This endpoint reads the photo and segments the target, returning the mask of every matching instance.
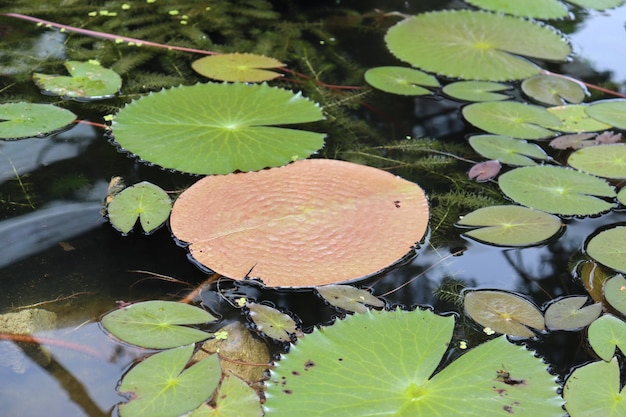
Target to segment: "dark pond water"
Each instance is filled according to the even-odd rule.
[[[179,297],[207,276],[187,260],[186,251],[175,244],[166,227],[149,236],[122,236],[103,219],[100,213],[110,177],[121,174],[129,184],[148,179],[169,190],[179,190],[195,180],[142,165],[120,153],[104,139],[102,129],[81,124],[66,132],[50,137],[0,143],[0,313],[13,312],[34,305],[58,314],[57,329],[39,334],[51,340],[44,348],[51,353],[52,361],[41,360],[34,345],[0,341],[0,415],[7,417],[40,416],[115,416],[114,407],[121,399],[115,391],[116,382],[141,351],[114,342],[98,327],[98,316],[116,307],[116,302]],[[624,214],[618,212],[595,219],[569,220],[565,235],[553,244],[529,249],[500,249],[456,238],[436,248],[426,245],[416,259],[386,275],[373,286],[377,295],[386,293],[411,280],[407,286],[386,296],[390,303],[403,305],[428,304],[444,310],[449,307],[437,301],[432,292],[446,278],[461,280],[469,287],[506,289],[531,295],[539,303],[569,293],[585,293],[571,278],[569,257],[579,250],[584,239],[601,225],[625,220]],[[626,6],[604,13],[582,12],[575,24],[559,23],[569,34],[579,56],[559,70],[584,80],[611,81],[626,92],[625,35]],[[463,141],[467,129],[458,115],[459,104],[430,100],[383,99],[372,104],[410,128],[402,130],[397,125],[368,114],[393,140],[408,134]],[[383,29],[365,33],[359,28],[343,28],[336,33],[337,47],[364,67],[386,64],[390,59],[381,45]],[[29,56],[42,60],[51,53],[63,54],[64,35],[55,30],[32,30],[30,23],[2,18],[0,31],[23,33]],[[380,9],[414,13],[429,5],[425,2],[387,2],[328,2],[306,11],[317,18],[330,15],[338,6],[365,11]],[[577,359],[580,336],[570,338],[552,337],[545,342],[545,353],[558,371],[567,370]],[[22,68],[1,67],[5,76],[0,85],[10,93],[11,78],[33,69],[33,65]],[[157,279],[156,274],[188,282],[189,286]],[[316,319],[299,310],[304,322],[312,325]],[[436,1],[434,9],[459,3]],[[265,294],[279,304],[284,301],[279,295]],[[0,65],[7,54],[6,45],[0,49]],[[105,7],[104,2],[92,2],[94,11]],[[462,256],[450,256],[460,248],[465,248]],[[15,11],[5,5],[3,11]],[[41,1],[42,9],[50,5]]]

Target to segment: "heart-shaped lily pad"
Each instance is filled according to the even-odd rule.
[[[215,406],[204,404],[186,417],[263,417],[263,412],[259,398],[255,390],[244,381],[232,374],[226,374],[221,383],[214,401]]]
[[[21,102],[13,103],[0,104],[0,139],[17,139],[35,137],[42,137],[60,130],[71,124],[77,118],[73,113],[65,109],[48,104],[40,104]]]
[[[206,77],[222,81],[241,82],[258,82],[267,81],[281,76],[281,74],[274,71],[268,70],[283,67],[286,65],[275,59],[260,55],[245,53],[232,53],[230,54],[222,54],[209,56],[198,59],[192,63],[192,68],[197,72]]]
[[[38,73],[33,74],[33,79],[38,87],[48,94],[74,99],[82,101],[103,99],[112,97],[120,90],[122,83],[121,77],[115,71],[102,67],[99,63],[91,61],[87,62],[67,61],[64,64],[70,76],[51,75]]]
[[[249,311],[249,317],[254,323],[258,331],[273,339],[286,342],[290,342],[292,335],[299,332],[297,324],[290,316],[274,308],[258,303],[247,303],[246,306]]]
[[[536,58],[554,60],[563,60],[570,54],[571,49],[568,43],[553,29],[514,17],[479,11],[460,10],[452,11],[448,10],[420,14],[406,19],[391,27],[385,37],[389,50],[398,58],[426,71],[457,78],[496,81],[501,81],[526,78],[539,73],[540,68],[519,56],[526,56]]]
[[[626,100],[622,99],[615,99],[611,100],[607,100],[597,101],[585,108],[588,115],[597,120],[606,124],[622,129],[626,129]]]
[[[615,355],[617,347],[626,355],[626,322],[610,314],[606,314],[596,320],[590,325],[587,333],[590,346],[591,346],[596,354],[605,361],[609,361]]]
[[[498,160],[502,163],[511,165],[526,166],[536,165],[536,162],[532,159],[545,160],[549,158],[540,147],[523,140],[500,135],[474,135],[469,138],[469,142],[474,150],[486,158]]]
[[[539,74],[524,80],[521,85],[522,91],[531,98],[545,104],[558,106],[567,102],[576,104],[583,101],[587,93],[583,86],[579,83],[567,78],[563,77],[545,74]],[[544,2],[542,0],[537,1]]]
[[[617,226],[604,230],[593,236],[586,244],[585,249],[588,255],[600,263],[608,267],[616,270],[620,272],[626,272],[626,226]]]
[[[588,173],[602,177],[616,179],[626,179],[626,144],[620,143],[618,144],[586,147],[575,152],[570,155],[567,162],[570,166]]]
[[[609,304],[623,315],[626,316],[626,279],[623,275],[619,274],[606,280],[603,287],[603,293],[606,300]]]
[[[146,161],[163,167],[196,174],[223,174],[237,171],[252,171],[271,166],[280,166],[292,161],[305,158],[323,146],[323,134],[272,126],[316,121],[324,118],[318,105],[298,94],[263,84],[258,85],[206,83],[179,87],[150,94],[132,102],[117,113],[112,125],[114,139],[121,147]]]
[[[545,319],[546,327],[551,330],[567,330],[572,331],[579,330],[590,324],[602,314],[602,303],[596,303],[583,307],[588,300],[587,296],[572,296],[562,298],[551,303],[545,311]]]
[[[615,191],[606,181],[590,175],[570,169],[553,166],[535,166],[518,168],[501,175],[499,179],[499,184],[502,190],[508,197],[525,206],[555,214],[570,215],[591,215],[600,213],[611,209],[614,204],[597,197],[615,197]]]
[[[387,66],[388,67],[378,67],[370,69],[364,74],[365,80],[372,86],[380,90],[391,93],[402,95],[423,95],[432,94],[432,92],[424,87],[438,87],[440,84],[436,77],[421,71],[411,68]]]
[[[542,243],[560,231],[563,226],[560,218],[543,212],[520,206],[489,206],[474,211],[464,216],[457,224],[464,227],[479,227],[463,233],[467,236],[480,241],[503,246],[527,246]]]
[[[508,2],[499,0],[466,0],[466,2],[480,8],[518,16],[540,19],[551,19],[564,18],[568,16],[568,10],[563,3],[557,0],[528,0],[512,2]]]
[[[184,345],[201,341],[210,337],[209,333],[187,326],[188,325],[203,324],[216,320],[213,316],[204,310],[184,303],[165,301],[147,301],[130,305],[111,312],[102,317],[101,322],[104,328],[112,334],[125,342],[146,348],[163,349]]]
[[[525,337],[534,337],[535,333],[528,327],[540,330],[545,328],[543,314],[532,302],[518,295],[504,291],[492,290],[467,291],[464,296],[464,308],[468,315],[479,324],[494,331],[512,336]]]
[[[261,278],[267,286],[315,286],[361,278],[387,268],[408,254],[425,233],[428,221],[428,204],[422,189],[415,184],[384,171],[369,167],[336,160],[313,159],[293,163],[284,167],[261,171],[203,178],[184,192],[175,202],[170,219],[171,232],[180,240],[189,244],[190,253],[198,262],[220,274],[236,280],[248,276]]]
[[[348,311],[360,313],[365,313],[368,309],[366,305],[377,307],[384,307],[385,303],[380,299],[374,296],[366,290],[356,288],[349,285],[326,285],[324,286],[316,287],[317,292],[330,304],[334,306]]]
[[[499,83],[484,81],[458,81],[447,85],[442,89],[443,93],[455,99],[475,102],[490,101],[498,101],[511,98],[507,95],[496,92],[500,91],[504,91],[512,88],[508,85]]]
[[[172,204],[171,200],[166,192],[159,187],[151,183],[145,181],[126,188],[113,196],[107,206],[107,212],[109,220],[113,226],[123,233],[130,233],[139,218],[143,230],[147,233],[151,233],[163,224],[169,216]]]

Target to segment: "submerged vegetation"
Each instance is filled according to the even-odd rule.
[[[141,163],[166,169],[165,176],[187,173],[174,193],[142,178],[126,188],[116,176],[106,197],[105,214],[112,225],[126,235],[139,227],[150,234],[168,221],[174,235],[200,265],[215,273],[180,302],[150,301],[124,305],[102,317],[103,328],[124,342],[157,351],[122,375],[118,390],[128,398],[116,411],[123,417],[307,415],[481,415],[585,416],[592,410],[606,416],[624,415],[626,407],[619,380],[626,340],[625,274],[626,232],[622,223],[606,224],[587,237],[582,253],[572,254],[576,276],[590,292],[542,303],[498,289],[464,291],[462,282],[447,280],[436,293],[458,314],[402,303],[386,303],[386,295],[366,286],[415,255],[415,243],[443,249],[462,237],[507,248],[538,246],[557,241],[573,218],[620,213],[625,205],[626,146],[617,130],[626,128],[625,101],[610,98],[583,104],[589,85],[542,68],[565,60],[572,52],[566,36],[552,27],[516,16],[538,16],[534,2],[519,10],[500,10],[490,1],[467,2],[498,13],[471,8],[404,15],[394,11],[358,13],[340,7],[316,22],[290,3],[244,0],[229,2],[109,2],[105,8],[73,3],[71,8],[32,6],[26,1],[13,5],[3,18],[31,21],[34,25],[8,26],[1,64],[8,78],[0,111],[0,137],[8,141],[55,135],[79,122],[95,125],[120,150]],[[397,120],[385,124],[382,104],[405,96],[437,97],[450,103],[474,129],[466,141],[416,137]],[[251,364],[268,370],[266,381],[222,371],[229,361],[218,352],[196,357],[200,342],[235,337],[225,327],[229,320],[246,320],[251,330],[274,348],[276,363]],[[590,352],[571,374],[552,375],[527,346],[560,332],[576,332],[590,345]],[[380,63],[364,69],[337,46],[334,33],[355,28],[385,40],[389,53],[416,68]],[[307,326],[299,315],[296,301],[279,306],[263,297],[276,289],[267,286],[304,287],[320,306]],[[53,193],[78,192],[88,180],[79,174],[54,179]],[[23,35],[32,30],[59,35],[42,54]],[[14,167],[26,207],[38,204]],[[0,202],[19,204],[2,196],[17,189],[13,183],[0,185]],[[554,12],[568,6],[553,0]],[[599,1],[599,9],[618,5]],[[46,96],[35,95],[35,84]]]

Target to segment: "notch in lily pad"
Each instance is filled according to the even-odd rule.
[[[33,79],[36,85],[46,94],[82,101],[98,100],[113,97],[120,89],[122,84],[122,80],[120,76],[112,70],[103,67],[96,61],[81,62],[77,61],[68,61],[63,64],[71,76],[52,75],[37,73],[33,74]]]
[[[172,201],[166,192],[159,187],[149,182],[144,181],[124,189],[117,193],[111,198],[106,207],[107,214],[110,222],[115,228],[125,234],[129,233],[133,228],[139,219],[141,226],[145,233],[151,233],[163,225],[168,218],[172,207]]]
[[[430,90],[424,87],[438,87],[440,84],[436,77],[419,70],[405,67],[388,66],[384,67],[378,67],[367,70],[364,75],[366,82],[373,87],[385,92],[402,95],[411,95],[416,96],[433,94]]]
[[[37,137],[43,137],[60,131],[68,127],[76,120],[76,116],[70,111],[50,104],[42,104],[22,102],[10,103],[0,104],[0,139],[5,139],[10,140]]]
[[[545,319],[546,327],[551,330],[561,330],[574,331],[582,329],[590,324],[599,317],[602,312],[602,303],[596,303],[585,306],[589,298],[585,296],[572,296],[570,297],[565,297],[550,303],[545,312]]]

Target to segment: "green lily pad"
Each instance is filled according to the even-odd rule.
[[[622,99],[614,99],[612,100],[605,100],[597,101],[586,107],[587,114],[593,118],[603,123],[622,129],[626,129],[626,100]]]
[[[527,17],[539,19],[556,19],[568,17],[568,10],[563,3],[557,0],[528,0],[512,2],[504,2],[501,0],[466,0],[466,2],[482,9],[494,11],[523,17]]]
[[[444,86],[442,90],[445,94],[455,99],[475,102],[492,101],[499,101],[511,98],[507,95],[494,92],[503,91],[510,89],[510,85],[485,81],[458,81]]]
[[[118,390],[121,394],[131,394],[131,399],[127,402],[119,405],[119,411],[120,417],[166,417],[179,416],[195,409],[204,401],[208,399],[217,387],[221,377],[221,371],[218,356],[214,354],[187,368],[186,367],[193,353],[194,345],[190,345],[164,351],[151,356],[133,367],[123,378]]]
[[[323,134],[279,127],[269,126],[317,121],[324,118],[319,106],[299,94],[266,85],[226,84],[208,83],[179,87],[150,94],[132,102],[117,113],[112,126],[115,141],[123,148],[146,161],[163,167],[196,174],[223,174],[237,171],[252,171],[271,166],[280,166],[292,161],[305,158],[323,146]]]
[[[567,105],[548,108],[547,111],[559,118],[560,124],[548,125],[549,128],[563,132],[575,133],[590,132],[605,130],[611,127],[611,126],[589,117],[586,111],[589,105]]]
[[[617,7],[623,3],[623,0],[567,0],[568,2],[576,5],[583,8],[588,8],[598,10],[605,10],[611,8]]]
[[[211,334],[185,325],[203,324],[216,320],[213,316],[204,310],[184,303],[167,301],[147,301],[130,305],[108,313],[101,319],[102,326],[109,332],[123,341],[141,347],[157,349],[165,349],[198,342],[209,338]]]
[[[612,358],[609,362],[601,361],[593,362],[574,370],[565,382],[563,390],[563,396],[566,402],[565,408],[571,417],[586,416],[620,417],[626,415],[626,397],[624,390],[620,391],[620,370],[617,358]]]
[[[546,327],[551,330],[563,330],[574,331],[582,329],[590,324],[599,317],[602,312],[602,303],[596,303],[583,307],[589,298],[585,296],[572,296],[570,297],[565,297],[551,303],[545,312],[545,319]]]
[[[593,146],[580,149],[570,155],[567,162],[571,166],[585,172],[602,177],[614,179],[626,179],[626,144],[620,143],[608,145]]]
[[[617,196],[618,201],[623,205],[626,206],[626,187],[622,187],[618,193]]]
[[[570,79],[558,76],[543,74],[539,74],[524,80],[521,85],[522,90],[525,94],[533,99],[545,104],[558,106],[567,102],[577,104],[584,100],[587,93],[583,85]],[[543,3],[543,0],[536,0],[538,1]]]
[[[626,279],[623,275],[619,274],[610,278],[604,283],[603,290],[604,297],[609,304],[623,315],[626,316]]]
[[[626,322],[610,314],[606,314],[593,322],[589,327],[587,334],[590,346],[599,357],[605,361],[609,361],[614,355],[617,347],[626,355]]]
[[[384,307],[385,303],[380,299],[374,296],[366,290],[356,288],[349,285],[326,285],[324,286],[316,287],[317,292],[329,303],[334,306],[351,312],[364,313],[369,310],[365,305],[368,305],[375,307]]]
[[[205,403],[186,417],[263,417],[263,412],[259,397],[254,389],[241,379],[234,375],[230,374],[226,374],[223,379],[215,399],[215,408]]]
[[[192,68],[201,75],[214,79],[223,81],[240,82],[261,82],[271,80],[281,76],[281,74],[274,71],[267,70],[283,67],[286,65],[275,59],[260,55],[245,53],[231,53],[229,54],[221,54],[204,57],[192,62]]]
[[[518,168],[501,175],[498,180],[501,189],[511,199],[525,206],[555,214],[568,215],[591,215],[601,213],[612,208],[614,204],[597,197],[615,197],[615,191],[606,181],[590,175],[570,169],[553,166],[535,166]]]
[[[249,311],[249,317],[254,323],[258,331],[273,339],[285,342],[291,341],[292,336],[299,333],[298,325],[289,315],[285,314],[274,308],[258,303],[247,303],[246,306]]]
[[[0,104],[0,139],[17,139],[35,137],[42,137],[60,130],[73,123],[76,117],[71,111],[48,104],[40,104],[21,102],[13,103]]]
[[[423,416],[438,417],[449,416],[480,417],[512,414],[519,416],[543,417],[560,415],[561,400],[556,393],[555,378],[545,371],[545,365],[524,348],[510,343],[503,337],[495,338],[469,351],[433,375],[450,344],[454,326],[453,316],[442,317],[425,310],[407,311],[397,310],[392,312],[374,311],[354,315],[304,337],[277,362],[266,384],[265,416],[332,417],[377,416]]]
[[[463,108],[462,113],[465,119],[473,125],[488,132],[517,138],[530,139],[539,139],[553,136],[554,132],[543,127],[559,125],[560,121],[557,117],[549,113],[545,108],[538,106],[530,105],[518,102],[486,102],[471,104]]]
[[[538,146],[523,140],[500,135],[474,135],[469,138],[469,143],[476,152],[489,159],[497,160],[505,164],[520,166],[529,166],[536,165],[536,162],[532,159],[545,160],[549,158],[543,150]]]
[[[486,328],[492,329],[493,331],[513,336],[528,338],[537,336],[529,327],[540,330],[545,330],[543,314],[532,302],[518,295],[504,291],[494,290],[476,290],[466,292],[464,296],[464,307],[467,314],[475,321]]]
[[[587,242],[585,250],[590,257],[602,264],[608,267],[616,270],[620,272],[626,272],[626,226],[617,226],[603,231],[594,236]]]
[[[424,87],[437,87],[440,85],[436,77],[421,71],[415,69],[402,67],[386,66],[388,67],[378,67],[370,69],[364,73],[364,77],[367,83],[376,88],[383,91],[395,94],[406,95],[423,95],[432,94],[432,92]]]
[[[527,78],[540,72],[540,68],[519,56],[559,61],[564,59],[572,52],[569,45],[555,30],[518,18],[479,11],[457,10],[425,13],[405,19],[389,29],[385,37],[388,49],[399,59],[423,70],[451,77],[478,80],[501,81]]]
[[[484,242],[502,246],[527,246],[539,244],[550,238],[560,231],[563,226],[560,218],[543,212],[520,206],[490,206],[478,209],[462,217],[457,225],[465,227],[480,227],[463,233],[466,236]]]
[[[113,70],[102,67],[99,63],[91,61],[87,62],[67,61],[64,64],[70,76],[51,75],[38,73],[33,74],[33,79],[36,85],[47,94],[84,101],[89,100],[105,99],[113,96],[120,90],[122,83],[121,77]]]
[[[144,181],[127,188],[122,191],[114,195],[107,206],[107,211],[109,220],[114,227],[124,233],[130,233],[139,218],[143,230],[147,233],[153,232],[167,220],[172,206],[172,201],[166,192],[159,187],[149,182]]]

